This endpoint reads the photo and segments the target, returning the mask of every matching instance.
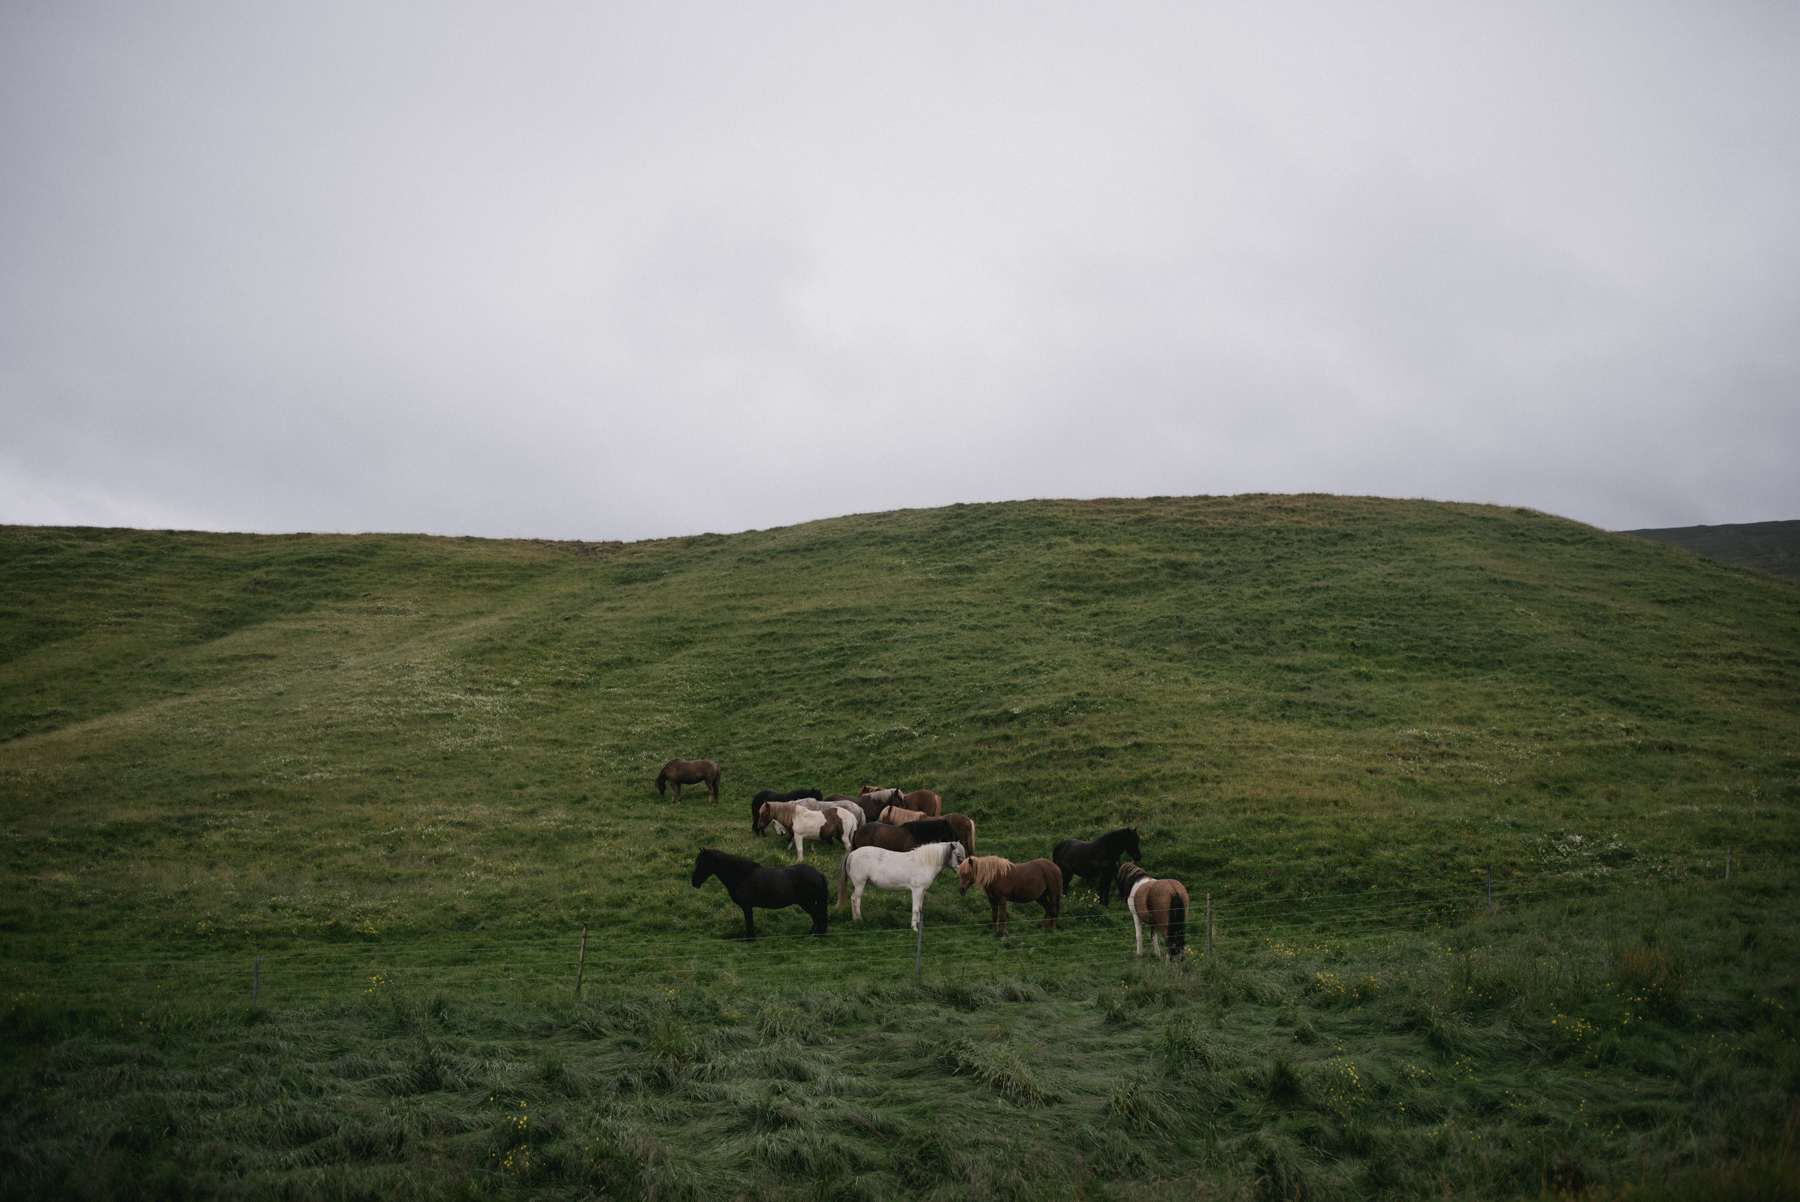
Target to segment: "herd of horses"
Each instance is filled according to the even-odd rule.
[[[1049,858],[1016,863],[1001,857],[975,855],[975,823],[962,813],[943,813],[939,794],[865,785],[856,797],[810,789],[758,792],[751,800],[751,831],[760,837],[770,830],[793,839],[796,862],[777,868],[709,847],[699,850],[691,881],[696,889],[716,875],[744,914],[746,941],[755,939],[754,910],[797,906],[814,920],[810,935],[825,936],[831,891],[825,874],[805,862],[805,840],[839,842],[844,850],[838,869],[838,908],[861,920],[861,901],[866,886],[912,894],[912,929],[919,929],[924,893],[946,867],[956,873],[960,893],[980,888],[990,901],[993,934],[1008,937],[1008,904],[1034,903],[1045,911],[1039,929],[1055,930],[1063,899],[1078,881],[1095,888],[1104,907],[1115,888],[1133,918],[1137,955],[1142,956],[1144,928],[1149,926],[1153,954],[1176,958],[1183,954],[1189,898],[1181,881],[1152,878],[1135,862],[1143,857],[1136,828],[1120,828],[1089,841],[1069,837],[1056,844]],[[718,800],[720,769],[711,761],[671,760],[656,777],[659,794],[671,783],[678,801],[682,784],[705,783],[712,801]]]

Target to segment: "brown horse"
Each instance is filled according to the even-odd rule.
[[[965,855],[973,855],[976,827],[965,815],[951,814],[942,818],[917,820],[899,825],[876,822],[859,827],[852,838],[852,847],[875,846],[894,851],[907,851],[933,842],[958,842],[963,848]]]
[[[894,799],[908,808],[917,810],[931,817],[941,816],[941,798],[935,792],[928,790],[919,790]]]
[[[1062,895],[1062,873],[1051,860],[1039,859],[1023,864],[1015,864],[1001,857],[978,857],[965,860],[958,870],[959,892],[966,893],[970,887],[984,888],[990,902],[994,933],[1004,940],[1008,935],[1007,902],[1036,902],[1044,908],[1045,916],[1040,923],[1040,929],[1055,929]]]
[[[866,805],[872,805],[878,809],[888,804],[901,802],[903,794],[899,788],[885,788],[869,785],[861,786],[857,800]]]
[[[708,789],[710,803],[718,802],[721,770],[714,761],[673,759],[665,764],[654,782],[659,793],[666,796],[666,785],[674,785],[674,800],[680,802],[682,785],[705,783]]]
[[[1158,953],[1158,934],[1162,937],[1169,959],[1179,959],[1185,943],[1185,926],[1189,900],[1185,887],[1177,880],[1152,878],[1134,863],[1127,861],[1119,865],[1117,875],[1118,887],[1132,915],[1136,937],[1136,955],[1142,956],[1142,930],[1146,921],[1151,925],[1153,953]]]
[[[918,820],[932,816],[916,810],[911,810],[898,805],[888,805],[881,813],[878,820],[884,823],[898,825],[906,822]]]

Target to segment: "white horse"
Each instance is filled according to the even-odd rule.
[[[796,853],[796,864],[804,859],[804,839],[811,838],[821,841],[829,837],[841,837],[847,847],[849,843],[849,830],[855,818],[847,811],[834,807],[827,811],[814,810],[793,802],[764,802],[759,812],[759,821],[765,825],[773,825],[779,833],[792,832]]]
[[[847,852],[840,863],[838,907],[843,910],[852,883],[855,891],[848,896],[854,918],[860,921],[860,902],[865,886],[871,882],[880,888],[891,890],[910,890],[912,897],[912,930],[920,928],[923,894],[943,868],[957,869],[966,857],[961,843],[951,842],[926,844],[908,852],[896,852],[869,845]]]

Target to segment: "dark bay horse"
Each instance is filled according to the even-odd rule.
[[[1136,940],[1136,955],[1142,956],[1142,933],[1145,922],[1151,925],[1153,954],[1158,952],[1159,933],[1171,961],[1181,956],[1185,943],[1185,926],[1189,900],[1185,887],[1178,880],[1152,878],[1134,863],[1128,861],[1118,866],[1117,875],[1119,891],[1133,917]]]
[[[875,822],[859,827],[852,838],[853,847],[876,846],[892,851],[905,852],[930,843],[955,842],[961,845],[965,855],[973,854],[974,824],[965,815],[953,814],[940,818],[919,820],[897,825]]]
[[[704,847],[696,858],[691,884],[698,889],[710,876],[717,875],[733,900],[742,909],[746,926],[746,941],[755,940],[753,907],[771,908],[800,907],[813,918],[812,936],[826,935],[829,888],[825,876],[811,865],[797,864],[780,867],[766,867],[752,860]]]
[[[752,831],[759,836],[763,834],[763,829],[758,824],[757,820],[761,804],[766,801],[795,802],[805,800],[820,800],[824,796],[819,789],[814,788],[782,792],[766,789],[758,792],[751,801]]]
[[[1043,858],[1019,865],[1000,857],[978,857],[965,860],[958,870],[959,892],[966,893],[971,886],[984,889],[990,902],[994,933],[1003,939],[1008,935],[1007,902],[1036,902],[1044,908],[1045,914],[1039,929],[1055,929],[1063,891],[1062,873],[1052,861]]]
[[[1071,838],[1056,844],[1052,858],[1062,872],[1065,896],[1072,890],[1074,878],[1079,877],[1090,884],[1097,884],[1101,906],[1106,906],[1110,899],[1110,891],[1115,881],[1118,858],[1128,852],[1134,861],[1142,857],[1136,828],[1122,828],[1109,832],[1092,842]]]
[[[674,785],[674,800],[679,802],[683,785],[705,783],[708,789],[710,802],[714,803],[718,801],[721,770],[717,764],[709,760],[689,760],[672,759],[663,766],[656,779],[655,784],[659,794],[666,795],[666,785]]]

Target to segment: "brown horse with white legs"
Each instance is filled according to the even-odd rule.
[[[1039,859],[1023,864],[1015,864],[1001,857],[968,858],[958,869],[959,892],[965,893],[972,887],[983,888],[990,902],[994,933],[1004,940],[1008,935],[1007,902],[1035,902],[1043,907],[1045,914],[1039,928],[1055,930],[1062,896],[1062,872],[1051,860]]]
[[[666,786],[672,784],[674,788],[674,800],[679,802],[683,785],[705,783],[708,789],[710,802],[714,803],[718,801],[721,770],[714,761],[673,759],[665,764],[657,776],[655,785],[660,795],[666,795]]]
[[[1159,953],[1158,940],[1159,933],[1170,961],[1181,957],[1185,942],[1185,929],[1189,900],[1185,887],[1177,880],[1152,878],[1134,863],[1127,861],[1119,865],[1117,873],[1118,887],[1133,918],[1136,935],[1136,955],[1142,956],[1142,932],[1146,922],[1152,927],[1152,953]]]

